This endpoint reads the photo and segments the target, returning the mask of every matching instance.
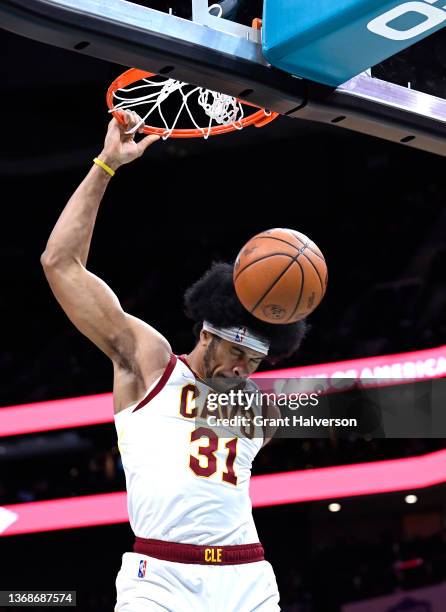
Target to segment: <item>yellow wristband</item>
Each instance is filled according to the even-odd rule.
[[[112,178],[115,174],[115,171],[111,168],[105,163],[97,157],[92,161],[96,164],[109,174]]]

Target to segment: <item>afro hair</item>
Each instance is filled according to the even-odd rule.
[[[236,294],[233,282],[233,266],[227,263],[213,263],[211,267],[202,277],[186,290],[184,297],[185,314],[195,322],[194,331],[197,338],[205,320],[217,327],[225,327],[244,326],[269,341],[270,345],[268,360],[273,364],[290,356],[298,350],[304,337],[309,330],[309,326],[303,320],[288,324],[270,324],[255,317],[243,307]]]

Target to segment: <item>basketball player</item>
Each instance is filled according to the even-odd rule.
[[[88,254],[98,208],[108,183],[117,169],[139,157],[159,137],[147,136],[137,143],[129,130],[140,120],[136,113],[125,111],[122,125],[114,119],[110,122],[103,149],[86,177],[68,202],[53,230],[41,259],[46,277],[57,300],[74,325],[112,360],[114,371],[114,407],[118,441],[126,476],[130,523],[136,537],[133,552],[125,552],[116,582],[117,594],[116,612],[168,611],[173,612],[271,612],[279,610],[279,596],[273,570],[264,557],[253,520],[248,489],[252,461],[266,440],[259,438],[220,438],[213,430],[196,426],[193,401],[209,389],[202,379],[223,380],[229,378],[244,381],[267,357],[272,363],[297,351],[305,333],[305,324],[273,325],[258,320],[241,306],[234,291],[231,264],[216,264],[185,293],[186,314],[195,322],[196,344],[188,355],[176,356],[165,338],[148,324],[123,311],[117,298],[108,286],[86,268]]]

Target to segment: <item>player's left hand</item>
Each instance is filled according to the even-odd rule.
[[[143,122],[137,131],[132,129],[143,121],[136,112],[127,110],[120,113],[122,123],[113,117],[109,124],[102,152],[99,157],[113,169],[116,170],[119,166],[129,163],[143,155],[144,151],[152,144],[161,138],[156,135],[148,135],[136,143],[135,138],[136,132],[143,132]]]

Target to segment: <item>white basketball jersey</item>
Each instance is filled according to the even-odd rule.
[[[145,400],[130,406],[115,415],[118,442],[126,477],[129,520],[134,533],[138,537],[201,545],[235,545],[259,542],[253,519],[249,490],[252,461],[263,444],[263,438],[234,437],[228,428],[228,437],[219,437],[213,430],[200,426],[193,417],[193,398],[211,391],[194,374],[182,358],[173,355],[163,376],[148,390]]]

